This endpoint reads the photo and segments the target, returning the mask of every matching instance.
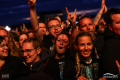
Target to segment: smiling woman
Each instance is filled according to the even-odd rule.
[[[99,66],[98,60],[93,58],[93,53],[95,52],[91,52],[94,50],[92,50],[93,48],[93,44],[92,39],[90,34],[86,32],[82,32],[78,34],[76,38],[75,45],[76,51],[76,55],[75,57],[76,61],[75,61],[71,59],[66,61],[66,63],[64,69],[64,80],[76,80],[74,79],[81,80],[98,80],[98,70],[100,69]],[[100,80],[104,80],[103,78]]]
[[[9,52],[8,49],[9,48],[8,43],[7,43],[5,38],[1,36],[0,37],[0,80],[5,80],[3,79],[8,80],[15,80],[22,76],[22,75],[26,74],[27,71],[26,71],[25,67],[17,57],[8,55]]]

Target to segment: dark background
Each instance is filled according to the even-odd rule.
[[[44,12],[46,13],[48,11],[54,11],[59,10],[63,12],[65,15],[65,7],[68,7],[69,12],[73,12],[76,7],[77,11],[77,15],[81,15],[84,10],[87,15],[95,16],[97,14],[101,7],[101,1],[103,0],[37,0],[36,5],[37,15],[39,16],[42,11],[42,13]],[[0,26],[10,26],[12,27],[14,25],[18,25],[22,23],[30,23],[30,18],[29,20],[30,15],[29,11],[28,0],[0,0]],[[120,8],[120,0],[106,0],[106,5],[108,9],[113,7],[114,8]]]

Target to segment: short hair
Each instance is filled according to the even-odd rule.
[[[76,36],[75,43],[78,44],[78,38],[84,36],[89,36],[90,37],[92,42],[93,42],[91,35],[87,32],[81,32]]]
[[[0,37],[0,45],[4,39],[5,41],[5,38],[1,36]]]
[[[45,25],[47,24],[43,21],[39,21],[39,23],[44,23]]]
[[[47,21],[47,29],[48,27],[48,22],[52,20],[57,20],[60,24],[60,21],[56,18],[52,16],[53,17],[49,17],[49,19]]]
[[[27,33],[22,31],[21,33],[20,31],[19,37],[24,34],[27,35],[28,39],[29,37]]]
[[[33,31],[28,31],[28,33],[26,34],[33,33]]]
[[[105,22],[106,22],[107,25],[112,23],[113,21],[111,17],[113,14],[120,14],[120,8],[112,8],[110,9],[105,13],[103,17]]]
[[[39,47],[41,48],[41,42],[34,38],[29,38],[25,40],[24,39],[23,44],[26,42],[33,43],[33,46],[35,49]]]
[[[88,15],[86,15],[82,16],[79,20],[78,25],[80,28],[80,21],[85,18],[90,18],[92,21],[92,17]]]

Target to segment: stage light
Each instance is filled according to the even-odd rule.
[[[8,32],[9,31],[12,29],[8,26],[5,26],[5,28]]]

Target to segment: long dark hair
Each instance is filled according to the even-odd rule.
[[[56,38],[55,37],[54,45],[56,44],[56,41],[59,35],[64,34],[68,37],[69,41],[69,47],[70,45],[70,35],[67,33],[69,32],[63,31],[59,34],[58,34]],[[70,49],[68,47],[65,52],[65,56],[71,55],[70,54]],[[54,52],[53,50],[54,56],[56,53],[56,48],[54,46]]]

